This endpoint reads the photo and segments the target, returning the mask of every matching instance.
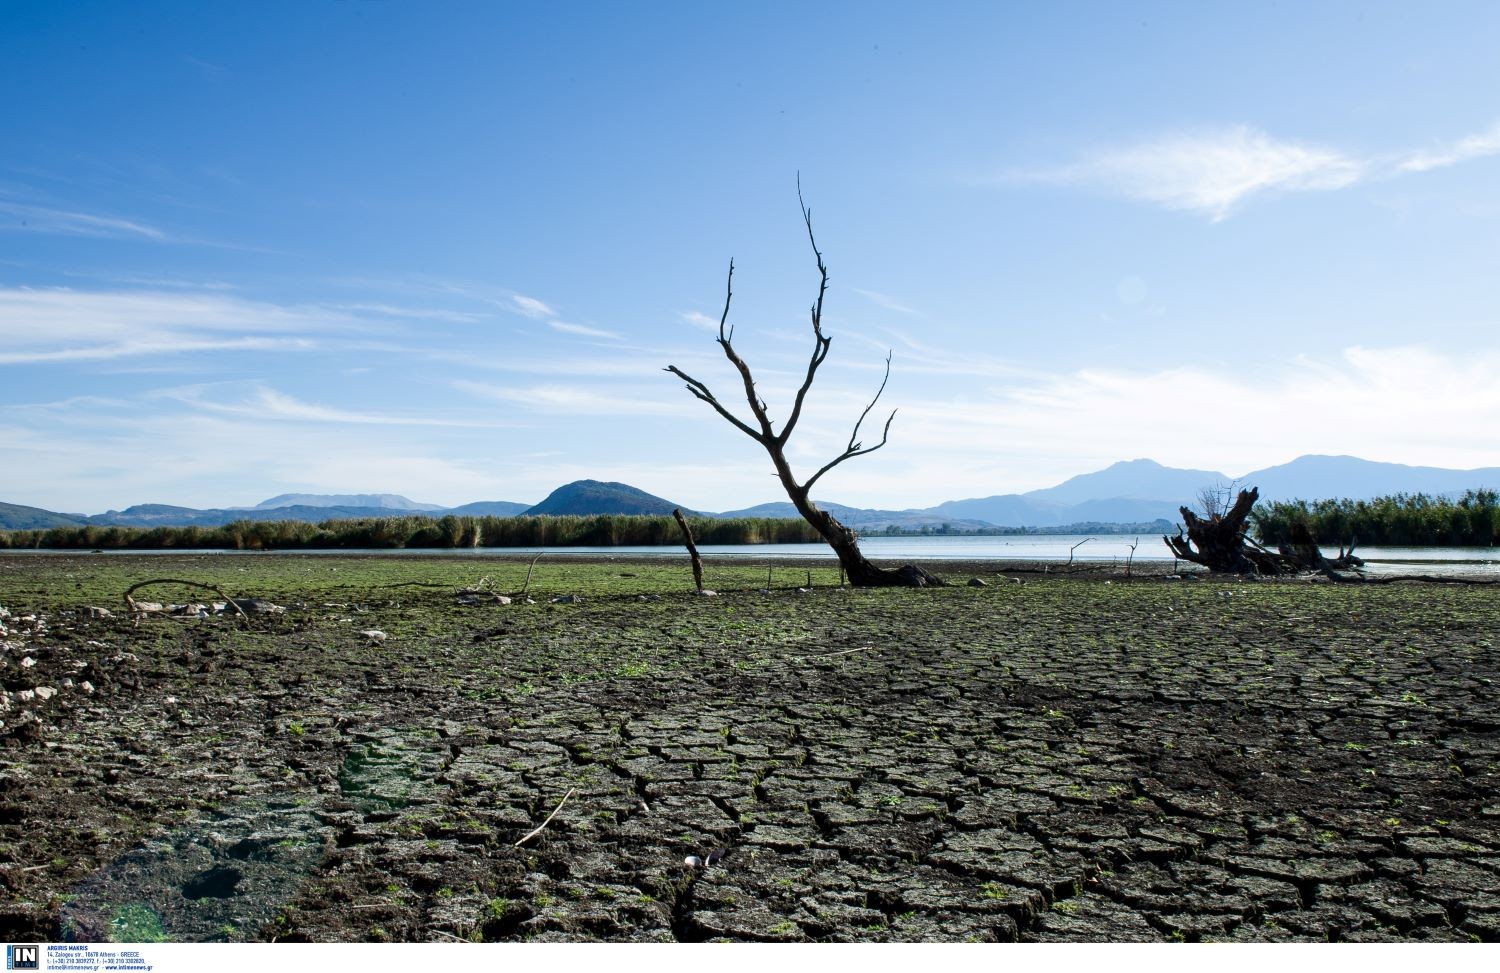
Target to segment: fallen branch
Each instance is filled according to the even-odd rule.
[[[137,590],[148,585],[161,584],[177,584],[209,590],[217,594],[243,618],[249,623],[249,616],[239,605],[235,600],[226,594],[217,586],[210,584],[180,579],[163,578],[143,581],[133,585],[125,591],[123,598],[129,611],[133,613],[142,613],[131,595]]]
[[[574,793],[574,789],[570,788],[559,803],[541,824],[537,828],[530,832],[514,843],[512,847],[518,847],[538,835],[545,829]]]
[[[1388,584],[1398,582],[1411,582],[1429,584],[1451,584],[1484,586],[1500,583],[1500,579],[1492,578],[1469,578],[1435,575],[1356,576],[1351,577],[1330,573],[1326,576],[1336,583],[1351,584]]]

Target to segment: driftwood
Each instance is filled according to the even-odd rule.
[[[701,593],[704,589],[703,580],[703,570],[701,558],[695,544],[691,530],[680,508],[675,508],[673,514],[680,528],[684,538],[685,544],[690,556],[696,590]]]
[[[534,568],[539,559],[543,556],[545,550],[539,550],[529,563],[526,575],[520,595],[524,596],[527,593]]]
[[[1258,488],[1240,490],[1233,505],[1224,510],[1201,516],[1185,506],[1180,508],[1186,535],[1180,527],[1177,536],[1162,538],[1176,558],[1204,566],[1215,572],[1248,575],[1279,576],[1316,571],[1336,581],[1352,580],[1336,575],[1338,570],[1358,569],[1365,563],[1353,553],[1353,544],[1346,550],[1341,546],[1338,557],[1328,558],[1323,554],[1305,524],[1295,525],[1290,541],[1272,551],[1249,537],[1249,516],[1258,496]]]

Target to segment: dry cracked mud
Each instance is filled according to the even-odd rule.
[[[539,568],[534,603],[455,605],[460,579],[496,572],[494,561],[280,557],[0,558],[0,673],[9,701],[0,728],[0,935],[7,939],[851,941],[1500,940],[1500,703],[1496,683],[1500,600],[1490,589],[1024,575],[1024,584],[975,566],[991,585],[918,591],[757,590],[756,571],[714,568],[715,599],[689,593],[683,566],[580,561]],[[90,612],[135,580],[156,576],[202,579],[287,606],[285,615],[132,618]],[[389,587],[419,578],[435,587]]]

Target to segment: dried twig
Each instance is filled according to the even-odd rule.
[[[867,645],[831,653],[816,655],[803,655],[791,657],[799,661],[827,659],[874,649],[874,645]]]
[[[514,843],[513,847],[518,847],[539,834],[545,829],[574,793],[574,789],[570,788],[559,803],[541,824],[537,828],[530,832]]]

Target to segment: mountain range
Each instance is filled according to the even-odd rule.
[[[1312,455],[1250,473],[1234,481],[1217,471],[1171,468],[1147,459],[1118,462],[1103,470],[1073,477],[1055,486],[1021,493],[948,501],[929,508],[894,511],[854,507],[820,500],[819,505],[850,526],[863,530],[943,528],[958,531],[998,527],[1057,528],[1076,525],[1149,524],[1158,521],[1176,522],[1180,506],[1195,506],[1203,489],[1258,486],[1263,500],[1337,498],[1364,499],[1398,493],[1454,494],[1481,487],[1500,487],[1500,467],[1458,470],[1374,462],[1353,457]],[[678,504],[622,483],[581,480],[561,486],[537,505],[510,501],[481,501],[456,507],[419,503],[396,494],[282,494],[247,508],[202,509],[156,504],[142,504],[94,515],[59,512],[0,502],[0,529],[38,529],[59,526],[217,526],[237,520],[323,520],[402,516],[516,516],[520,515],[669,514]],[[717,517],[797,517],[794,507],[784,500],[736,510],[701,515]]]

